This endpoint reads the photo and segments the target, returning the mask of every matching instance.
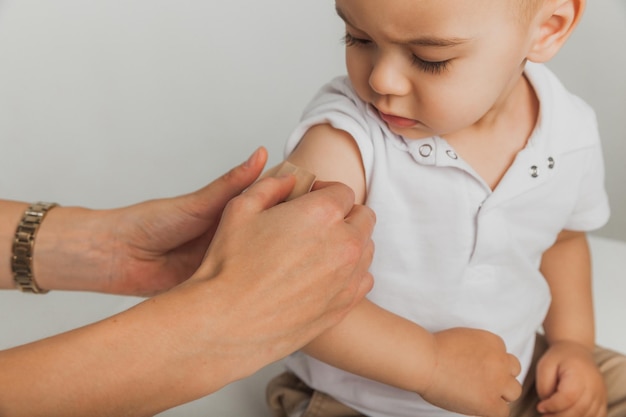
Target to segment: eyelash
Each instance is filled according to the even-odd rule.
[[[373,42],[372,41],[355,37],[349,33],[347,33],[343,36],[342,41],[347,47],[360,46],[365,46],[369,45]]]
[[[451,60],[437,61],[427,61],[420,58],[414,55],[412,57],[412,63],[418,67],[425,72],[435,75],[438,75],[446,71]]]
[[[438,75],[446,71],[451,60],[437,61],[427,61],[422,59],[415,55],[412,55],[412,64],[416,66],[423,71],[434,75]],[[347,32],[341,41],[347,46],[345,47],[366,47],[371,45],[373,41],[357,38]]]

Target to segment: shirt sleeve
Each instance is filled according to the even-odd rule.
[[[353,137],[360,151],[366,175],[366,180],[369,184],[371,169],[373,161],[372,131],[375,127],[368,116],[367,105],[358,98],[346,77],[337,77],[321,89],[305,109],[300,122],[288,138],[285,147],[285,157],[292,153],[308,130],[315,125],[328,124],[337,129],[345,131]]]
[[[594,112],[592,112],[592,129],[590,133],[595,136],[594,145],[586,149],[586,159],[582,165],[583,173],[580,185],[577,202],[565,226],[566,229],[580,231],[591,231],[600,228],[606,224],[610,216],[610,209],[608,197],[605,186],[605,169],[603,155]]]
[[[573,212],[569,218],[565,226],[566,230],[589,231],[596,230],[606,224],[610,216],[610,210],[608,198],[604,185],[604,174],[602,153],[600,147],[590,150],[588,158],[588,168],[581,184],[578,201]]]

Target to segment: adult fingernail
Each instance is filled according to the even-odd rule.
[[[250,156],[243,165],[245,167],[249,167],[253,165],[255,165],[254,164],[258,158],[260,151],[261,148],[257,148]]]

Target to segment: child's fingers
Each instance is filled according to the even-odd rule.
[[[556,393],[547,399],[540,402],[537,407],[538,412],[542,414],[552,414],[561,413],[566,410],[572,405],[570,400],[560,393]]]
[[[549,414],[558,412],[563,410],[561,403],[562,401],[557,393],[558,375],[558,362],[553,360],[548,356],[544,356],[538,363],[536,372],[537,372],[535,384],[538,396],[541,400],[537,406],[538,412],[542,414]]]
[[[557,388],[558,374],[558,362],[549,360],[546,356],[539,363],[537,367],[536,386],[537,393],[540,399],[547,399],[555,393]]]
[[[584,391],[581,386],[570,378],[565,378],[560,380],[555,393],[545,400],[540,402],[537,407],[539,412],[548,414],[555,413],[562,413],[570,409],[578,403],[580,405],[585,403],[585,401],[580,401],[584,396]]]
[[[502,399],[507,403],[511,403],[517,400],[520,396],[522,392],[522,386],[518,383],[516,379],[512,378],[506,385],[507,386],[502,387]]]
[[[516,377],[521,373],[521,365],[517,357],[513,355],[509,354],[509,359],[511,366],[512,375]]]

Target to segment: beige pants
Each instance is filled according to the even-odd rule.
[[[364,415],[346,406],[324,393],[311,389],[293,374],[288,371],[271,380],[267,388],[267,399],[269,407],[275,417],[290,417],[297,415],[304,417],[360,417]],[[626,417],[626,356],[609,350],[597,347],[594,353],[595,360],[604,377],[608,392],[608,417]],[[541,417],[535,409],[539,401],[534,384],[536,364],[547,348],[547,344],[543,336],[538,336],[531,370],[526,378],[520,399],[511,405],[511,417]],[[303,404],[307,406],[301,414],[298,410]]]

